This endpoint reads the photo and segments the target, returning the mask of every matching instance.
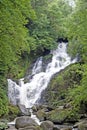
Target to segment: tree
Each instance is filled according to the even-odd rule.
[[[70,17],[70,21],[68,22],[69,32],[68,30],[68,35],[69,39],[73,42],[71,42],[69,50],[71,50],[71,54],[73,53],[72,51],[74,48],[74,54],[75,56],[77,52],[78,53],[80,58],[82,62],[87,62],[87,21],[86,23],[87,19],[87,14],[86,16],[87,12],[87,2],[85,0],[83,1],[79,0],[79,1],[77,0],[76,5],[77,5],[74,11]]]

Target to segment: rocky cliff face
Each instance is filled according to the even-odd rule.
[[[53,108],[54,110],[50,112],[48,116],[46,117],[50,120],[55,122],[59,120],[60,121],[61,121],[61,117],[64,121],[75,122],[79,120],[79,119],[86,118],[87,114],[86,103],[81,103],[79,107],[74,104],[73,100],[75,100],[73,96],[72,98],[72,89],[74,93],[77,90],[75,89],[79,84],[80,86],[80,84],[82,77],[82,69],[79,63],[77,63],[72,65],[71,65],[65,68],[65,69],[58,73],[53,76],[48,87],[47,88],[42,94],[42,96],[40,100],[40,103],[44,104]],[[61,106],[63,107],[63,110],[59,110],[60,105]],[[58,114],[61,113],[60,115]]]
[[[40,101],[42,103],[46,104],[50,106],[54,106],[53,107],[61,105],[65,103],[67,101],[65,101],[68,95],[68,90],[70,90],[71,89],[72,91],[72,87],[73,89],[75,85],[79,85],[82,77],[81,72],[78,71],[82,69],[80,68],[79,64],[76,63],[76,64],[71,65],[67,67],[63,70],[62,70],[58,73],[53,76],[50,82],[50,83],[47,88],[42,94]]]

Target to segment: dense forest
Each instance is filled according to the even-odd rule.
[[[80,77],[80,83],[78,84],[74,84],[74,88],[72,90],[69,94],[69,97],[74,105],[74,107],[78,106],[78,110],[79,109],[82,102],[86,104],[87,106],[87,20],[87,1],[85,0],[75,0],[75,5],[73,6],[70,5],[68,0],[20,0],[22,1],[16,0],[15,1],[9,0],[1,0],[0,3],[0,57],[0,118],[4,115],[8,115],[9,111],[14,108],[10,108],[7,96],[7,78],[11,78],[15,80],[24,76],[26,71],[33,60],[34,60],[39,56],[43,56],[48,52],[53,49],[55,49],[57,45],[58,39],[62,38],[65,39],[67,38],[69,42],[68,47],[68,52],[73,59],[76,55],[78,58],[78,62],[76,65],[76,70],[75,68],[76,74],[77,72]]]

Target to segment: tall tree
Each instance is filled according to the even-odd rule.
[[[32,18],[34,16],[34,12],[31,7],[30,2],[29,0],[17,1],[19,0],[11,1],[12,0],[7,1],[3,0],[4,1],[0,1],[0,36],[1,40],[0,41],[0,72],[4,74],[12,68],[17,62],[21,57],[21,54],[25,51],[29,52],[30,51],[29,44],[27,41],[28,31],[25,26],[27,24],[28,20],[28,18]]]

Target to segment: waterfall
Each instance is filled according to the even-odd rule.
[[[8,93],[9,101],[14,104],[16,105],[18,103],[25,105],[26,108],[30,108],[40,99],[42,91],[45,90],[52,76],[56,73],[63,69],[67,66],[71,64],[76,62],[76,59],[72,60],[71,61],[71,57],[67,54],[67,43],[59,43],[57,49],[52,51],[51,53],[53,56],[52,55],[52,60],[51,62],[47,64],[45,71],[43,71],[42,66],[43,61],[43,57],[38,58],[36,62],[33,67],[31,77],[32,77],[29,81],[28,83],[24,83],[24,78],[22,79],[20,79],[20,82],[18,86],[14,81],[13,81],[10,79],[8,79]]]

